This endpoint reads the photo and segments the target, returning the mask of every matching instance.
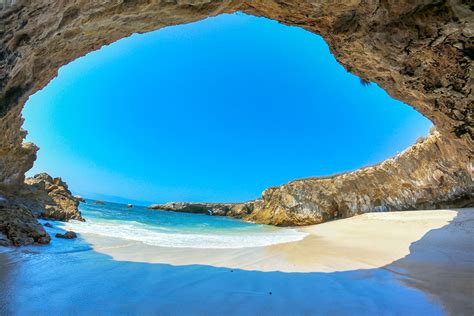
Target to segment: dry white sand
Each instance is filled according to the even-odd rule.
[[[133,242],[87,234],[82,235],[93,247],[98,252],[107,254],[116,260],[137,262],[164,263],[175,265],[199,264],[248,270],[294,272],[329,272],[376,268],[384,266],[404,257],[410,253],[409,248],[412,243],[420,239],[430,230],[440,228],[446,225],[456,216],[457,212],[453,210],[437,210],[433,211],[418,211],[364,214],[350,218],[299,228],[309,234],[306,238],[300,241],[258,248],[218,249],[167,248],[147,245],[137,242]]]

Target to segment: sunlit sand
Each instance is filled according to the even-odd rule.
[[[154,247],[138,242],[125,241],[121,239],[106,238],[92,234],[82,234],[86,241],[90,243],[97,252],[109,255],[116,260],[123,261],[158,263],[166,263],[176,265],[200,264],[249,270],[295,272],[329,272],[376,268],[384,266],[409,254],[409,246],[431,230],[440,228],[446,225],[456,216],[457,212],[452,210],[438,210],[434,211],[420,211],[364,214],[351,218],[329,222],[323,224],[299,228],[310,235],[300,241],[263,247],[232,249],[205,249]]]

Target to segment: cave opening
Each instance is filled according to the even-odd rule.
[[[243,201],[257,198],[266,187],[282,184],[294,179],[339,173],[378,163],[400,152],[428,133],[431,122],[407,105],[392,98],[374,83],[366,85],[363,79],[349,73],[338,63],[321,37],[300,28],[286,26],[265,18],[236,13],[222,15],[190,24],[175,26],[123,39],[74,61],[60,69],[59,76],[46,87],[29,98],[24,110],[25,121],[24,128],[30,132],[27,138],[41,148],[30,175],[43,171],[64,177],[73,192],[83,195],[120,202],[133,200],[139,203],[178,201]]]
[[[259,223],[277,225],[307,225],[369,212],[472,206],[473,169],[472,96],[471,82],[472,50],[472,10],[464,3],[413,3],[369,2],[362,6],[357,2],[341,4],[309,1],[205,1],[197,2],[125,1],[87,2],[7,1],[0,11],[3,30],[0,35],[0,199],[3,242],[17,245],[49,242],[49,236],[36,218],[54,214],[61,220],[80,218],[77,202],[60,179],[46,175],[25,179],[37,158],[38,146],[25,140],[22,112],[28,98],[32,96],[28,108],[52,115],[45,120],[28,120],[24,127],[31,132],[28,139],[40,143],[39,161],[31,172],[48,171],[65,179],[76,194],[82,188],[140,198],[152,195],[153,201],[180,200],[243,200],[264,186],[285,183],[267,189],[256,199],[219,213]],[[71,99],[65,98],[70,91],[58,84],[82,61],[107,51],[102,45],[123,45],[130,40],[163,33],[155,30],[180,30],[184,27],[207,24],[185,24],[241,12],[309,31],[305,35],[318,34],[325,40],[345,76],[338,76],[336,71],[323,72],[311,65],[321,53],[309,53],[283,36],[276,37],[280,44],[271,46],[266,40],[276,31],[251,30],[246,39],[254,39],[252,45],[203,50],[198,54],[179,59],[179,65],[202,72],[194,75],[172,71],[160,82],[162,91],[174,96],[172,103],[163,98],[161,107],[125,98],[135,83],[141,85],[135,96],[142,97],[153,80],[141,80],[139,70],[158,77],[151,61],[161,62],[165,70],[173,67],[172,59],[140,54],[141,68],[127,58],[118,69],[133,68],[134,72],[91,80],[86,90],[77,82],[69,83],[82,93]],[[384,106],[396,100],[407,103],[431,121],[436,128],[426,137],[396,155],[397,148],[383,151],[377,144],[391,142],[380,141],[390,125],[386,120],[399,118],[394,108],[410,110],[408,106]],[[166,159],[178,163],[174,169],[168,165],[160,171],[169,172],[179,184],[179,190],[174,192],[172,183],[149,190],[150,179],[167,179],[155,166],[165,166]],[[219,150],[198,152],[205,128],[214,139],[222,138]],[[232,74],[246,74],[246,86],[221,72],[212,71],[212,85],[204,75],[220,63]],[[51,94],[65,100],[58,110],[46,107],[54,102],[40,102],[41,106],[32,106],[55,88],[59,90]],[[57,143],[48,150],[48,142],[37,138],[35,123]],[[322,94],[344,98],[346,102],[320,102],[324,106],[313,106]],[[377,85],[384,89],[394,100],[380,101],[375,98]],[[144,109],[171,110],[178,121],[164,115],[152,115]],[[175,78],[192,80],[208,87],[177,85]],[[263,67],[277,54],[283,60],[277,68]],[[235,190],[212,178],[210,170],[229,181]],[[199,183],[201,178],[223,189],[219,193]],[[160,138],[142,132],[162,128],[168,127]],[[194,110],[177,106],[176,98],[185,98]],[[117,94],[113,100],[106,85],[115,81]],[[123,51],[118,50],[105,59],[119,61]],[[375,109],[376,115],[356,111],[361,106]],[[120,163],[127,162],[133,178],[117,173],[127,171]],[[353,90],[366,91],[364,102],[353,94]],[[181,185],[194,180],[200,191]],[[354,169],[358,170],[326,177],[312,177]],[[261,97],[258,116],[254,106],[257,94]],[[93,103],[102,100],[86,92],[103,93],[102,104]],[[407,124],[398,131],[413,131],[414,124]],[[198,58],[204,56],[215,58],[207,65]],[[252,53],[261,45],[268,49],[262,54]],[[98,70],[106,62],[92,63],[87,64]],[[325,147],[314,140],[327,140],[332,147]],[[259,76],[256,70],[262,67],[269,77]],[[391,130],[396,141],[407,139]],[[371,148],[384,155],[377,157],[367,151]],[[185,46],[179,53],[199,51]],[[192,93],[192,88],[199,89],[213,93]],[[365,138],[356,135],[361,129],[367,131]],[[337,109],[356,100],[356,106]],[[133,126],[138,117],[149,120]],[[364,161],[356,162],[357,149]],[[76,176],[62,172],[76,169]],[[188,167],[178,159],[190,159]],[[356,168],[381,161],[373,167]],[[186,142],[173,138],[180,133]],[[292,86],[284,81],[289,78],[296,83]],[[217,100],[212,109],[209,97]],[[84,138],[69,137],[65,131]],[[33,96],[50,82],[48,88]],[[73,70],[73,76],[85,73]],[[48,161],[53,169],[41,164]],[[70,205],[63,205],[65,195]],[[224,38],[238,42],[227,34]],[[336,165],[340,170],[327,170]],[[246,120],[237,121],[238,114]]]

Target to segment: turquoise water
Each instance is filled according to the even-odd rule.
[[[78,232],[141,242],[150,245],[166,247],[205,248],[233,248],[258,247],[301,240],[307,235],[295,229],[281,228],[265,225],[259,225],[225,217],[151,210],[138,206],[128,209],[126,205],[108,202],[104,205],[93,204],[89,201],[80,205],[80,209],[86,222],[73,221],[63,224],[64,228]]]

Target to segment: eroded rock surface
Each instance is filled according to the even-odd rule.
[[[149,206],[150,209],[169,211],[188,213],[193,213],[210,215],[219,216],[229,216],[237,218],[242,218],[250,214],[253,210],[254,201],[244,203],[214,203],[192,202],[172,202],[164,204],[154,204]]]
[[[236,217],[259,223],[286,226],[318,224],[333,219],[350,217],[360,213],[375,212],[467,207],[474,205],[474,188],[473,173],[474,167],[466,156],[460,154],[455,145],[433,130],[429,137],[415,144],[400,154],[377,165],[364,168],[351,172],[325,177],[296,180],[284,185],[267,189],[263,193],[261,199],[244,203],[200,203],[178,202],[153,205],[149,208],[172,211]]]
[[[67,185],[60,177],[54,178],[45,173],[41,173],[25,180],[25,185],[20,188],[17,199],[30,209],[34,214],[42,218],[63,221],[67,221],[72,219],[84,221],[78,208],[79,203],[69,190]]]
[[[432,209],[474,206],[474,197],[473,166],[467,157],[459,154],[454,144],[435,131],[427,139],[414,145],[398,155],[377,165],[338,175],[327,177],[296,180],[284,185],[267,189],[263,192],[261,200],[255,202],[253,211],[246,219],[261,223],[280,225],[302,225],[315,224],[337,218],[343,218],[368,212],[396,211],[422,209]]]
[[[17,246],[26,245],[36,243],[41,244],[45,244],[49,243],[51,239],[41,224],[39,224],[35,216],[31,212],[31,211],[24,206],[10,202],[3,197],[0,201],[0,246],[8,246],[12,245]]]
[[[41,224],[38,223],[37,218],[65,221],[72,219],[84,221],[78,208],[79,203],[75,197],[73,197],[66,184],[59,178],[53,178],[46,173],[42,173],[30,178],[27,178],[22,186],[18,186],[15,192],[0,192],[0,245],[14,245],[16,246],[34,243],[44,244],[50,242],[50,237],[46,232]]]
[[[77,238],[77,234],[75,232],[71,231],[68,231],[63,234],[59,233],[56,234],[55,237],[65,239],[73,239]]]
[[[422,146],[416,145],[399,157],[375,167],[324,179],[304,179],[265,191],[262,202],[257,201],[251,219],[276,224],[304,224],[309,214],[320,221],[337,216],[351,216],[359,206],[363,211],[401,209],[447,205],[470,198],[468,174],[472,171],[472,159],[474,151],[474,105],[473,93],[474,17],[472,4],[468,1],[364,1],[257,0],[135,1],[116,0],[112,1],[79,0],[61,1],[39,0],[4,1],[0,9],[0,192],[19,193],[23,187],[25,172],[31,168],[36,157],[37,146],[23,142],[26,132],[21,129],[22,124],[21,111],[28,97],[43,87],[56,76],[59,67],[85,54],[136,32],[147,32],[167,26],[192,22],[223,13],[230,13],[240,10],[250,14],[267,17],[288,25],[297,26],[321,35],[326,41],[337,60],[349,71],[368,81],[377,83],[393,97],[410,105],[430,119],[441,134]]]
[[[392,96],[412,106],[432,120],[442,134],[459,143],[459,148],[472,157],[474,144],[472,60],[474,56],[474,15],[472,5],[465,1],[367,1],[363,3],[358,1],[260,0],[207,0],[166,2],[154,0],[144,1],[112,1],[74,0],[63,2],[44,0],[19,0],[0,11],[0,127],[0,160],[5,167],[0,170],[0,183],[10,184],[21,183],[25,171],[32,167],[35,148],[24,148],[22,141],[25,135],[21,130],[21,110],[28,96],[42,88],[56,75],[59,67],[89,52],[137,32],[147,32],[167,26],[192,22],[220,14],[240,10],[253,15],[263,16],[319,34],[325,39],[337,60],[349,71],[368,81],[376,82]]]

